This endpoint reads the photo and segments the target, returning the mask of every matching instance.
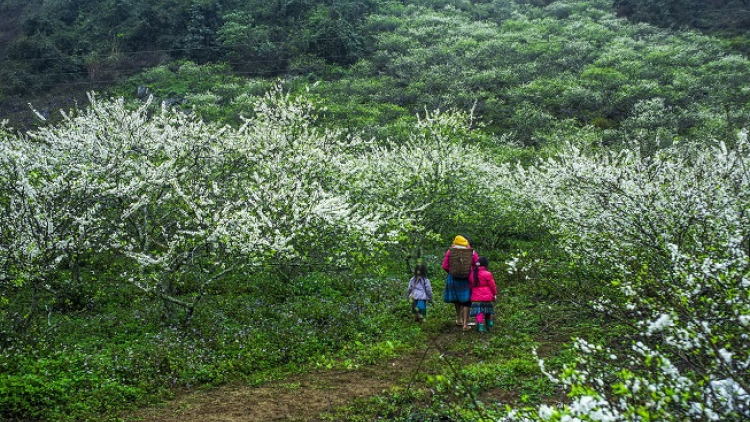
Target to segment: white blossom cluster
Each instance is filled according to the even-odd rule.
[[[477,146],[461,141],[467,138],[474,123],[472,113],[444,112],[437,110],[420,115],[414,128],[404,140],[373,143],[367,154],[355,159],[355,164],[342,170],[345,179],[358,193],[357,202],[379,204],[402,211],[397,215],[409,224],[402,224],[400,245],[423,245],[427,239],[436,239],[439,234],[455,230],[455,219],[457,215],[467,220],[471,214],[486,214],[486,209],[496,209],[499,201],[489,195],[486,187],[497,170]],[[419,252],[405,251],[415,254]]]
[[[0,282],[52,290],[47,280],[86,255],[107,254],[124,269],[123,278],[144,291],[190,308],[195,304],[183,301],[185,296],[199,299],[208,283],[231,272],[254,272],[254,268],[272,265],[346,266],[383,248],[404,233],[425,235],[430,203],[454,188],[478,177],[473,164],[480,161],[475,151],[454,141],[469,127],[471,117],[460,113],[426,113],[405,143],[386,140],[376,143],[340,130],[319,128],[314,123],[317,110],[305,98],[294,98],[277,87],[256,103],[241,128],[211,125],[188,114],[163,107],[154,113],[149,102],[135,109],[121,100],[104,101],[90,96],[91,105],[79,114],[66,116],[63,124],[20,135],[2,127],[0,131],[0,204]],[[180,283],[181,299],[171,295],[175,283]]]
[[[750,144],[744,131],[733,145],[677,145],[668,149],[641,148],[638,144],[620,151],[587,153],[571,145],[556,157],[532,167],[515,169],[516,178],[504,181],[525,198],[535,201],[547,214],[549,227],[553,227],[569,252],[584,265],[607,269],[623,297],[601,299],[596,309],[623,315],[639,322],[641,340],[634,343],[630,352],[580,344],[577,364],[552,377],[570,389],[572,401],[564,406],[513,411],[510,420],[611,421],[750,421],[750,258]]]
[[[538,258],[531,258],[529,251],[521,251],[520,253],[513,256],[507,261],[505,263],[507,268],[506,271],[509,275],[514,276],[519,280],[522,280],[528,278],[534,267],[538,266],[542,260]]]
[[[298,258],[316,246],[314,239],[332,235],[339,242],[355,234],[359,249],[368,249],[381,240],[378,231],[385,224],[380,215],[349,201],[346,195],[322,184],[320,175],[336,175],[338,166],[349,160],[349,150],[356,152],[356,140],[343,138],[335,133],[319,133],[310,128],[306,106],[276,91],[257,106],[256,115],[239,130],[213,126],[165,109],[150,117],[147,104],[138,110],[129,110],[122,101],[109,102],[92,99],[90,108],[80,116],[68,117],[64,125],[39,130],[26,136],[14,136],[5,130],[0,147],[0,179],[3,185],[2,240],[2,279],[20,283],[26,280],[42,280],[59,265],[80,253],[112,251],[131,259],[135,265],[129,279],[146,290],[157,289],[163,278],[197,257],[207,258],[215,273],[225,264],[222,257],[239,256],[252,263]],[[343,248],[329,252],[331,257],[346,260]]]

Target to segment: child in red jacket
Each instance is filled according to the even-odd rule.
[[[496,284],[492,274],[487,270],[489,263],[488,258],[481,256],[478,260],[469,276],[469,280],[471,284],[471,305],[470,316],[476,316],[478,331],[482,333],[488,331],[494,324],[492,317],[495,313],[494,306],[494,302],[496,298],[497,292]]]

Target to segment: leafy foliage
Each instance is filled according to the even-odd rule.
[[[740,33],[746,30],[750,24],[750,11],[746,2],[739,0],[730,0],[713,3],[691,0],[670,1],[650,0],[615,0],[613,3],[619,14],[635,21],[648,22],[658,26],[669,27],[689,27],[712,32],[723,31],[731,33]]]
[[[4,86],[3,94],[17,94],[49,88],[57,84],[89,82],[96,84],[111,84],[146,67],[154,66],[168,60],[188,59],[200,63],[226,62],[241,73],[256,76],[279,75],[301,65],[306,57],[326,63],[352,64],[364,50],[365,37],[360,28],[361,19],[376,9],[376,3],[369,1],[349,2],[345,1],[327,2],[317,5],[307,2],[239,2],[228,0],[214,2],[194,1],[188,2],[160,1],[36,1],[23,6],[10,3],[1,7],[18,18],[14,33],[12,29],[2,51],[9,66],[2,74],[20,76],[14,84]]]
[[[508,418],[520,420],[742,420],[748,418],[748,141],[748,60],[714,37],[625,22],[603,1],[464,2],[439,0],[409,3],[335,2],[117,2],[4,2],[2,10],[25,11],[24,27],[5,48],[3,96],[88,78],[91,83],[118,78],[140,66],[161,63],[111,90],[130,99],[101,100],[92,94],[89,109],[63,114],[62,120],[24,133],[0,126],[0,416],[7,419],[94,420],[123,407],[169,396],[175,389],[268,377],[309,365],[334,366],[340,357],[349,366],[390,356],[420,335],[398,325],[398,277],[418,259],[434,262],[445,239],[460,231],[488,253],[503,281],[505,321],[496,338],[448,352],[495,362],[423,378],[424,390],[395,392],[368,402],[367,411],[401,420]],[[517,381],[515,403],[529,403],[509,412],[485,398]],[[563,343],[572,333],[581,337],[564,357],[550,356],[537,338]],[[540,379],[528,350],[538,345],[548,379]],[[556,407],[539,403],[567,389]],[[285,74],[283,82],[244,77]],[[83,29],[96,35],[95,41],[81,36]]]
[[[732,147],[721,144],[713,146],[682,145],[649,153],[635,146],[626,150],[588,154],[572,146],[556,160],[518,171],[519,178],[511,182],[549,211],[550,223],[575,261],[586,267],[605,268],[621,293],[596,300],[596,308],[624,320],[633,321],[637,332],[632,335],[630,348],[605,346],[579,341],[579,362],[552,378],[569,388],[574,400],[563,409],[543,407],[517,420],[555,420],[563,415],[610,420],[646,418],[653,420],[745,420],[750,413],[748,367],[748,337],[744,334],[750,303],[747,296],[748,254],[747,211],[748,150],[747,135],[744,131]]]
[[[351,341],[383,341],[382,327],[394,322],[375,313],[387,311],[394,301],[382,295],[383,279],[360,279],[358,268],[388,268],[382,258],[393,252],[395,261],[405,253],[392,245],[399,238],[407,251],[432,243],[440,236],[424,227],[453,208],[467,214],[460,197],[446,197],[442,204],[433,200],[434,190],[466,184],[494,165],[457,140],[469,134],[466,115],[459,113],[426,114],[406,143],[384,140],[382,146],[345,131],[313,126],[316,110],[310,102],[275,88],[255,103],[255,109],[239,128],[206,123],[189,114],[165,106],[153,113],[149,102],[130,109],[123,100],[101,101],[92,96],[90,108],[66,117],[65,123],[20,135],[3,130],[0,178],[4,183],[0,262],[0,292],[8,319],[2,326],[9,352],[43,336],[53,340],[109,307],[133,299],[138,306],[127,305],[127,324],[154,326],[141,340],[122,335],[117,328],[89,336],[109,335],[111,347],[72,342],[73,356],[64,349],[40,347],[2,356],[18,366],[4,378],[8,394],[7,418],[37,417],[51,419],[71,412],[72,418],[109,411],[120,402],[166,392],[169,386],[217,382],[285,365],[300,364]],[[46,370],[66,381],[63,387],[23,376],[24,364],[51,356],[81,359],[94,368],[88,376],[52,361]],[[99,402],[103,379],[112,379],[118,392],[112,404]],[[344,273],[332,285],[309,275],[319,268]],[[245,285],[244,306],[220,300]],[[51,395],[56,399],[41,410],[39,399]],[[70,389],[72,402],[59,395],[58,387]],[[64,403],[78,403],[89,407],[73,411]],[[288,347],[289,338],[310,340]],[[324,302],[300,304],[313,295]],[[71,307],[69,297],[80,297],[79,304]],[[127,351],[126,364],[114,364]],[[462,179],[451,168],[465,168]],[[393,196],[394,189],[409,194]],[[448,162],[440,152],[450,152]]]

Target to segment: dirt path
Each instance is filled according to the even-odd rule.
[[[208,391],[191,393],[171,401],[163,406],[142,410],[127,418],[128,421],[174,422],[247,422],[283,421],[306,422],[320,421],[321,414],[355,399],[378,395],[391,387],[401,385],[406,386],[418,370],[426,350],[419,350],[412,353],[375,365],[365,366],[352,370],[318,370],[282,380],[271,382],[259,387],[243,385],[226,386]],[[463,334],[456,330],[446,329],[435,340],[437,346],[453,341]],[[427,356],[438,354],[438,346],[427,349]]]
[[[295,378],[272,382],[260,387],[254,387],[241,385],[229,386],[185,396],[169,403],[163,408],[155,408],[142,411],[137,415],[145,421],[162,422],[191,422],[290,421],[315,421],[317,415],[357,398],[375,395],[398,383],[401,379],[409,376],[411,368],[399,359],[389,362],[390,368],[381,365],[350,370],[324,370],[307,373]]]

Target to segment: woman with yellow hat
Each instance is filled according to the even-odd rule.
[[[462,326],[464,331],[471,330],[468,326],[469,312],[471,305],[471,286],[468,279],[470,271],[475,265],[479,258],[477,253],[472,249],[468,239],[464,236],[456,235],[451,246],[446,253],[441,267],[448,273],[445,289],[443,295],[443,301],[446,303],[454,303],[456,312],[456,325]]]

